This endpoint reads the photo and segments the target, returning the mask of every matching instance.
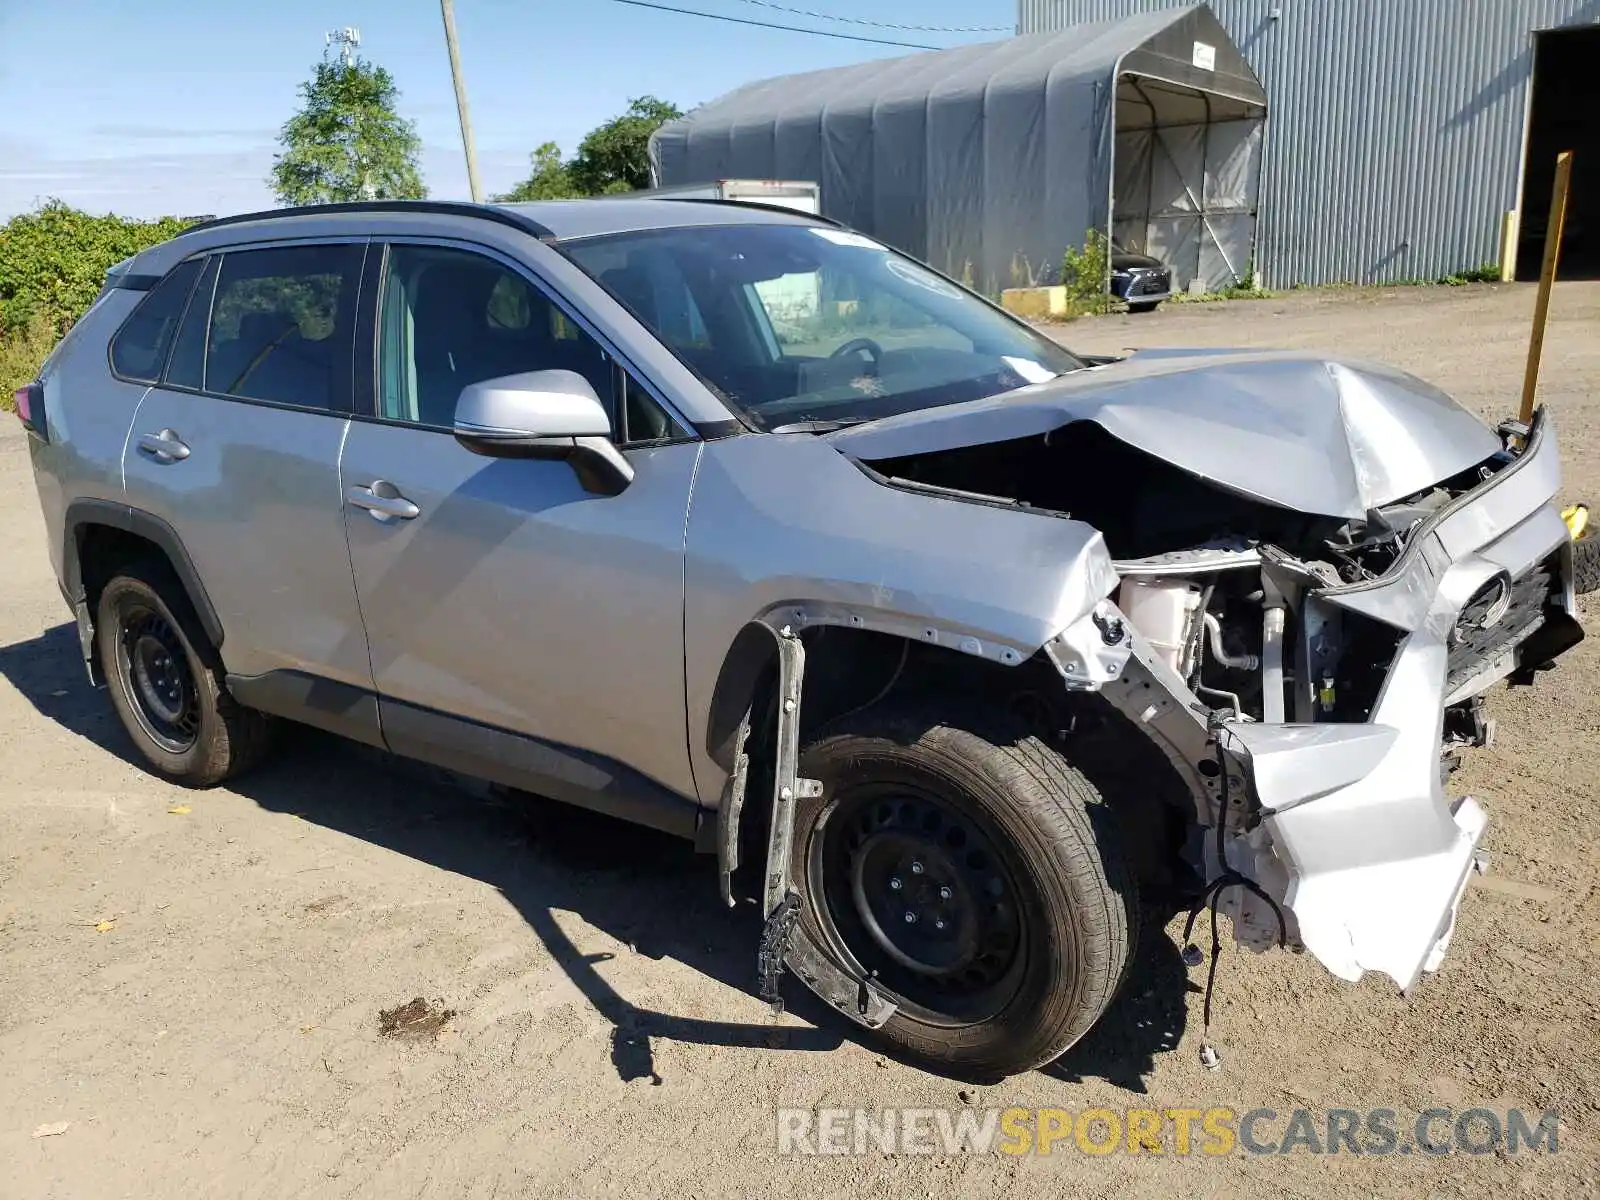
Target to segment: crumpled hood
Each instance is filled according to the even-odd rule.
[[[1488,458],[1501,447],[1498,436],[1443,392],[1407,374],[1382,366],[1292,352],[1157,350],[975,402],[923,410],[840,431],[828,437],[837,450],[855,459],[873,461],[1035,436],[1077,421],[1093,421],[1124,442],[1230,491],[1301,512],[1352,518],[1422,490]]]

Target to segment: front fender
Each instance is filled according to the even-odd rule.
[[[886,633],[948,648],[1006,665],[1020,664],[1093,609],[1119,580],[1099,532],[1081,522],[1037,512],[897,489],[876,481],[823,440],[802,434],[740,436],[706,443],[686,529],[685,640],[689,746],[698,794],[708,808],[717,804],[731,764],[712,712],[744,708],[718,699],[719,681],[749,677],[729,656],[762,648],[762,640],[739,634],[752,621],[772,626],[836,625]]]

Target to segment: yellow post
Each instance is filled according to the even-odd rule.
[[[1511,282],[1515,280],[1517,246],[1520,224],[1520,213],[1516,210],[1509,210],[1504,213],[1502,223],[1500,253],[1500,274],[1501,282]]]
[[[1563,151],[1558,155],[1549,218],[1546,230],[1543,261],[1536,302],[1519,419],[1526,424],[1532,418],[1537,381],[1551,290],[1557,269],[1566,211],[1572,159],[1572,151]]]

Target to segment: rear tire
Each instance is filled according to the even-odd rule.
[[[1574,577],[1574,586],[1577,594],[1588,594],[1600,589],[1600,536],[1588,536],[1577,539],[1573,545]]]
[[[165,564],[151,561],[125,567],[104,586],[97,607],[97,647],[112,703],[124,727],[146,761],[159,774],[186,787],[209,787],[256,765],[268,750],[271,726],[265,715],[238,705],[222,686],[216,650],[206,637],[179,582]]]
[[[883,706],[844,718],[803,749],[799,773],[822,782],[822,796],[798,801],[792,877],[804,898],[802,929],[826,955],[853,977],[870,975],[899,1007],[878,1033],[906,1055],[972,1077],[1004,1076],[1033,1069],[1058,1057],[1096,1023],[1120,986],[1137,936],[1138,906],[1135,886],[1118,848],[1109,810],[1091,783],[1050,748],[1006,718],[976,713],[956,719],[913,707]]]

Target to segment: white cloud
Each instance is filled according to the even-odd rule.
[[[249,128],[217,128],[108,123],[92,126],[86,132],[91,138],[115,140],[149,140],[172,141],[209,140],[237,140],[253,143],[271,142],[277,135],[277,129]]]
[[[92,212],[112,212],[133,217],[230,213],[274,207],[274,199],[266,181],[277,146],[257,131],[217,131],[216,136],[250,140],[240,148],[196,149],[164,140],[153,127],[141,127],[145,132],[106,135],[153,143],[135,150],[112,145],[105,152],[58,156],[32,142],[0,136],[0,222],[51,197]],[[422,173],[433,198],[466,199],[468,192],[464,159],[458,144],[424,144],[421,156]],[[486,196],[507,190],[527,172],[527,153],[495,150],[479,153],[479,169]],[[100,132],[120,128],[102,125]]]

